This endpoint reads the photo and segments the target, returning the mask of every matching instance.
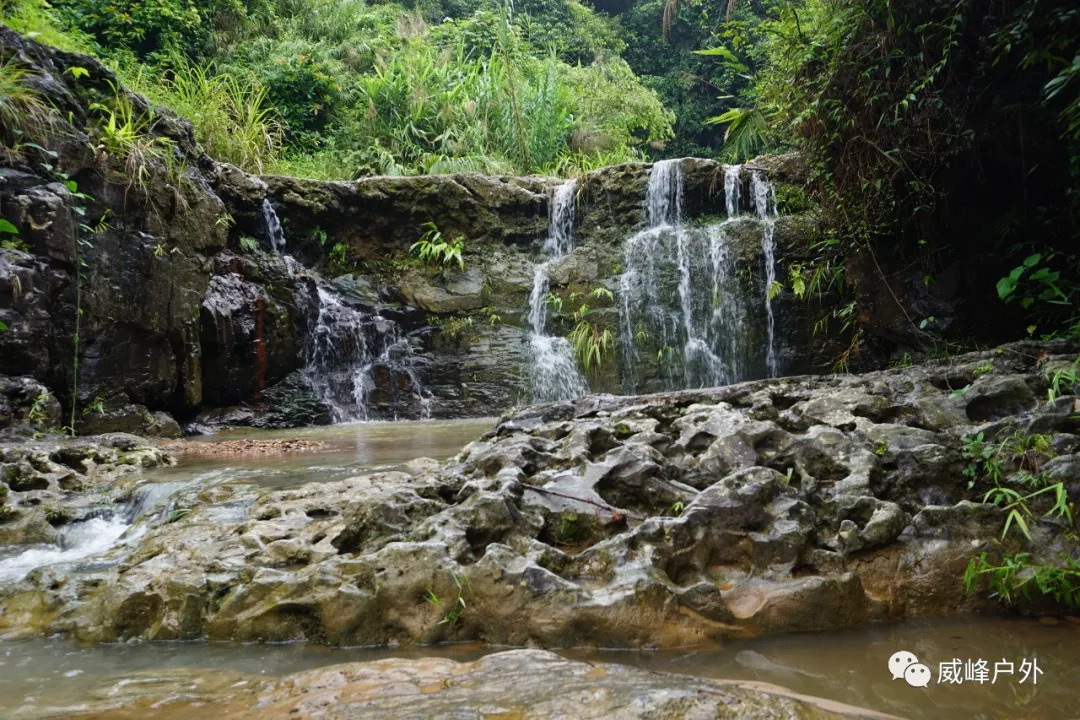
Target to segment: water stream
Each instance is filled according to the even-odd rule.
[[[417,407],[421,418],[429,417],[433,396],[425,389],[418,372],[419,362],[408,341],[397,324],[381,315],[366,313],[347,303],[323,283],[317,287],[318,310],[314,327],[308,340],[305,374],[317,397],[330,408],[334,423],[369,419],[369,397],[377,388],[376,373],[380,367],[387,368],[385,391],[407,393]],[[395,376],[405,378],[406,382],[395,382]]]
[[[572,659],[632,665],[658,671],[711,678],[770,683],[801,693],[908,718],[1035,718],[1055,720],[1073,717],[1080,698],[1080,687],[1073,681],[1080,658],[1080,625],[1058,620],[1053,626],[1030,620],[985,618],[970,621],[912,622],[846,632],[807,634],[731,642],[723,647],[651,652],[584,649],[559,651]],[[228,673],[244,673],[228,682],[246,683],[346,662],[371,661],[392,657],[414,658],[435,656],[465,662],[502,649],[470,644],[413,648],[331,648],[309,645],[242,645],[191,643],[158,643],[82,646],[56,639],[0,641],[0,716],[34,719],[68,717],[96,697],[137,696],[173,677],[180,677],[189,706],[172,717],[197,716],[201,692],[210,692],[215,677]],[[1012,662],[1016,669],[1024,659],[1036,659],[1041,672],[1037,684],[1020,683],[1021,675],[1003,676],[994,683],[937,684],[940,663],[956,659]],[[886,665],[891,654],[902,649],[913,652],[932,669],[935,682],[923,689],[892,679]]]
[[[154,525],[166,521],[177,506],[176,499],[181,493],[194,493],[213,485],[232,482],[253,483],[276,489],[294,488],[308,482],[327,482],[372,472],[392,469],[418,457],[448,458],[492,427],[491,418],[460,420],[358,423],[273,431],[243,428],[185,440],[196,450],[220,441],[250,438],[264,440],[295,438],[321,441],[323,446],[312,452],[258,455],[216,455],[204,452],[180,453],[178,465],[146,471],[129,501],[103,507],[93,518],[63,526],[55,544],[0,546],[0,583],[16,581],[35,568],[88,560],[120,544],[131,544]]]
[[[576,184],[572,179],[556,188],[549,204],[549,229],[543,247],[547,260],[536,267],[529,302],[529,373],[533,402],[555,401],[572,398],[588,392],[588,385],[577,366],[570,343],[565,338],[546,334],[547,314],[547,301],[549,285],[549,266],[552,261],[563,258],[572,251]]]
[[[263,217],[266,227],[267,237],[273,252],[280,254],[286,245],[286,240],[280,220],[273,206],[268,198],[264,198],[261,208]]]
[[[775,345],[775,320],[772,306],[773,286],[776,281],[774,232],[776,219],[778,214],[774,188],[760,171],[753,171],[751,175],[751,186],[755,209],[762,222],[763,230],[762,247],[765,271],[765,305],[767,316],[767,338],[766,365],[770,377],[777,377],[778,368]]]
[[[64,526],[59,530],[56,544],[0,546],[0,583],[19,580],[35,568],[80,561],[103,553],[119,543],[131,543],[143,534],[148,524],[164,518],[172,508],[170,498],[186,483],[170,482],[151,483],[140,486],[134,492],[131,502],[105,507],[94,517]]]

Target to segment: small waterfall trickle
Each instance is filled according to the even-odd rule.
[[[266,225],[267,235],[273,252],[280,254],[284,248],[286,243],[283,229],[279,218],[268,197],[264,198],[262,204],[262,214]]]
[[[717,386],[733,381],[740,375],[741,325],[744,312],[735,284],[733,259],[726,233],[727,223],[697,227],[687,226],[683,220],[684,184],[680,160],[658,161],[650,171],[645,200],[645,216],[649,227],[625,240],[623,273],[620,279],[620,350],[624,390],[629,393],[643,391],[638,386],[639,347],[652,347],[661,377],[668,388]],[[738,205],[738,173],[729,173],[724,178],[729,211]],[[676,308],[667,299],[677,296],[679,302]]]
[[[576,183],[572,180],[559,186],[553,193],[549,207],[549,226],[543,249],[548,259],[536,267],[530,296],[528,317],[530,328],[529,376],[531,381],[532,399],[537,402],[569,399],[588,393],[588,386],[577,366],[570,343],[564,338],[545,334],[547,318],[547,298],[549,286],[548,269],[551,261],[567,256],[572,250]]]
[[[763,224],[763,235],[762,246],[765,268],[765,305],[767,317],[767,345],[766,364],[770,378],[778,376],[778,365],[775,347],[775,321],[772,306],[772,289],[776,279],[774,230],[778,214],[774,187],[760,171],[754,171],[751,176],[751,187],[755,209]]]
[[[187,487],[187,483],[165,482],[144,484],[135,489],[130,502],[107,506],[104,510],[92,517],[66,525],[58,530],[55,543],[30,546],[16,554],[0,558],[0,582],[15,581],[37,568],[82,560],[105,552],[115,546],[131,542],[146,533],[150,525],[166,522],[174,507],[174,499],[177,492]]]
[[[407,339],[395,322],[376,313],[366,312],[348,303],[328,284],[316,278],[314,295],[309,298],[313,318],[305,349],[305,365],[303,373],[316,397],[329,408],[333,422],[345,422],[369,419],[370,399],[377,390],[385,390],[392,406],[396,397],[410,397],[412,407],[423,419],[429,416],[434,397],[424,387],[417,370],[418,362]],[[262,204],[262,211],[271,245],[275,253],[281,254],[286,244],[282,225],[270,201],[267,197]],[[288,255],[280,255],[290,276],[294,277],[309,274],[303,265]]]
[[[369,419],[369,398],[377,387],[376,374],[380,367],[387,369],[386,378],[393,387],[385,388],[389,394],[409,392],[418,405],[420,417],[428,417],[433,400],[429,392],[425,390],[416,369],[416,360],[408,341],[402,334],[396,323],[376,314],[367,314],[348,304],[326,286],[320,284],[317,289],[317,317],[308,344],[305,373],[317,397],[330,408],[334,423]],[[393,382],[402,375],[408,382]]]

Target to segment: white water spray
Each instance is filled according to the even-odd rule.
[[[572,345],[564,338],[546,335],[547,307],[546,300],[550,283],[548,269],[551,261],[564,257],[572,251],[576,182],[572,180],[559,186],[553,193],[549,207],[549,226],[543,249],[549,259],[536,267],[529,302],[530,349],[529,370],[533,401],[553,401],[573,398],[588,393],[588,386],[574,359]]]
[[[144,534],[150,524],[163,521],[173,508],[172,499],[176,492],[185,487],[185,483],[149,483],[137,488],[131,503],[109,507],[105,514],[64,526],[58,532],[55,544],[30,546],[16,554],[0,559],[0,582],[18,581],[34,569],[65,563],[75,562],[103,554],[116,545],[128,543]]]
[[[428,417],[432,398],[423,386],[415,368],[415,359],[407,339],[402,336],[397,324],[378,315],[366,314],[344,302],[326,287],[320,285],[317,289],[318,311],[315,325],[310,337],[305,372],[317,397],[330,408],[334,422],[344,422],[368,419],[369,398],[376,387],[375,371],[380,364],[387,367],[392,378],[394,373],[402,373],[408,377],[408,390],[419,405],[421,417]]]
[[[684,221],[684,184],[681,160],[666,160],[655,163],[650,172],[645,198],[645,216],[649,227],[627,239],[624,244],[624,271],[620,279],[620,344],[624,390],[629,393],[643,391],[637,387],[637,366],[647,358],[638,355],[640,346],[654,347],[661,376],[668,387],[701,387],[725,384],[738,377],[742,311],[737,293],[732,292],[733,264],[726,233],[727,222],[703,227],[688,226]],[[729,209],[737,207],[738,174],[724,176]],[[667,301],[673,296],[678,296],[677,308]]]
[[[778,364],[775,346],[775,321],[772,306],[772,289],[776,279],[774,230],[776,219],[778,215],[775,196],[775,188],[768,182],[763,173],[754,170],[751,177],[751,186],[755,209],[763,225],[763,233],[762,248],[765,266],[765,303],[767,318],[767,344],[766,365],[770,377],[778,377]]]
[[[262,205],[262,213],[266,226],[268,238],[273,252],[280,254],[284,248],[286,243],[284,232],[280,220],[268,198],[264,198]]]

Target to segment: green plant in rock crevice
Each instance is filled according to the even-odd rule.
[[[101,103],[92,103],[89,109],[99,114],[101,121],[98,128],[100,142],[98,149],[117,158],[123,163],[129,191],[133,186],[146,191],[150,173],[149,162],[162,154],[160,146],[169,143],[167,139],[154,137],[151,133],[153,118],[152,112],[142,113],[136,111],[131,101],[114,85],[114,99],[111,107]]]
[[[575,359],[586,372],[594,372],[599,371],[607,357],[615,351],[616,339],[610,327],[603,326],[588,319],[593,309],[582,298],[580,293],[571,293],[570,300],[580,303],[572,315],[576,324],[567,337],[571,345]],[[598,287],[588,292],[589,297],[609,302],[613,301],[613,293],[606,288]]]
[[[1049,384],[1047,392],[1049,404],[1055,403],[1058,397],[1075,392],[1080,374],[1080,355],[1069,366],[1052,369],[1047,368],[1043,373]]]
[[[19,142],[29,139],[43,139],[51,130],[55,121],[55,113],[46,98],[29,83],[36,77],[34,72],[26,68],[14,58],[0,58],[0,141],[5,147],[14,149]]]
[[[1041,518],[1053,522],[1067,546],[1057,554],[1059,563],[1051,564],[1039,561],[1031,552],[1004,553],[998,560],[993,560],[990,553],[984,552],[970,559],[963,578],[966,590],[970,595],[985,581],[992,595],[1011,606],[1020,598],[1031,600],[1032,590],[1075,608],[1080,606],[1080,562],[1075,556],[1077,538],[1074,511],[1063,482],[1051,483],[1041,472],[1041,462],[1054,456],[1051,436],[1014,432],[999,442],[988,442],[981,433],[962,438],[962,455],[968,462],[963,472],[972,488],[977,480],[985,479],[994,485],[982,495],[982,502],[1000,506],[1007,514],[1000,539],[1005,540],[1013,527],[1019,536],[1016,540],[1031,541],[1031,525]],[[1032,507],[1036,502],[1044,505],[1041,514]]]
[[[31,424],[42,427],[49,421],[45,407],[48,401],[52,399],[52,395],[47,389],[37,395],[34,400],[28,414],[28,419]]]
[[[462,253],[464,246],[464,238],[460,236],[452,240],[444,239],[442,233],[434,222],[428,222],[424,224],[425,231],[420,240],[410,247],[410,252],[418,257],[424,264],[448,266],[457,263],[459,270],[464,270],[464,261],[462,257]]]
[[[977,591],[980,579],[986,578],[991,593],[1007,605],[1013,605],[1020,598],[1031,600],[1033,588],[1040,595],[1050,597],[1071,608],[1080,608],[1080,562],[1064,553],[1059,554],[1060,565],[1035,564],[1030,553],[1005,554],[999,562],[992,561],[988,553],[982,553],[970,560],[964,575],[964,586],[969,595]]]
[[[450,608],[445,610],[444,616],[438,621],[437,625],[448,625],[451,630],[457,625],[467,608],[465,597],[466,591],[471,592],[471,584],[468,579],[461,576],[451,571],[451,577],[457,589],[457,595]],[[443,612],[443,604],[439,597],[432,589],[428,588],[424,596],[424,601]]]

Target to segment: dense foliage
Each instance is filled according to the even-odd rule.
[[[922,283],[932,285],[938,271],[960,261],[973,299],[996,286],[996,294],[1016,310],[1014,316],[995,316],[987,330],[1009,334],[1018,322],[1039,333],[1080,333],[1080,282],[1080,195],[1080,8],[1067,0],[999,0],[983,3],[949,0],[897,4],[886,0],[809,0],[782,5],[761,36],[764,59],[745,98],[750,103],[728,119],[760,119],[737,127],[775,147],[792,141],[809,155],[815,174],[815,186],[841,239],[850,246],[876,248],[881,265],[919,268]],[[911,319],[934,330],[934,318]]]
[[[537,171],[568,173],[598,165],[643,157],[649,144],[662,144],[671,134],[672,115],[619,57],[624,45],[611,18],[573,0],[519,0],[517,5],[489,0],[395,4],[346,0],[215,0],[206,4],[182,0],[57,0],[51,7],[41,0],[7,0],[4,22],[61,46],[93,51],[119,70],[123,81],[193,120],[198,138],[213,155],[253,170],[344,178],[371,173],[421,173],[471,169],[525,173]]]

